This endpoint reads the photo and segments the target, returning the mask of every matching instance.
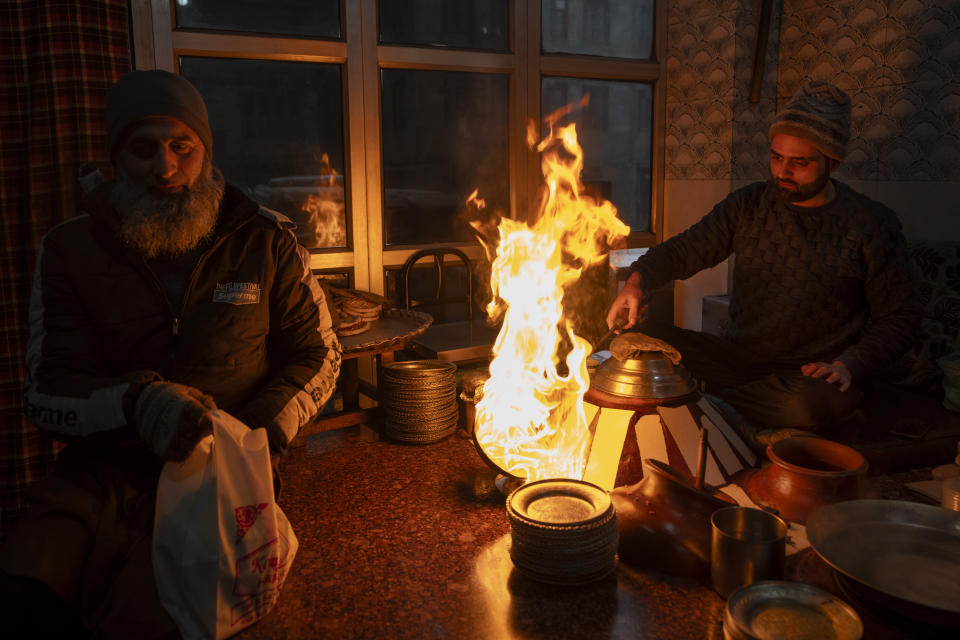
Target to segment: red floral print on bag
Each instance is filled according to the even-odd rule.
[[[237,535],[235,543],[239,543],[247,532],[254,524],[262,511],[268,506],[266,502],[258,504],[238,507],[234,509],[237,526]]]

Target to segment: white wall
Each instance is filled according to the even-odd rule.
[[[666,180],[664,187],[664,239],[672,237],[698,221],[731,191],[731,180]],[[674,323],[681,327],[696,330],[701,330],[701,303],[703,296],[728,293],[728,260],[715,267],[701,272],[686,280],[676,282],[674,294]]]

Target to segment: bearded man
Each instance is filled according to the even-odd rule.
[[[838,426],[856,414],[866,381],[906,350],[914,339],[922,312],[916,300],[901,225],[894,212],[831,177],[831,171],[844,160],[850,132],[851,101],[843,91],[825,82],[811,82],[802,87],[777,115],[769,130],[771,179],[736,190],[691,228],[651,249],[631,265],[626,283],[609,310],[606,323],[611,327],[622,321],[624,330],[636,324],[644,289],[656,289],[675,279],[685,279],[734,255],[729,327],[723,337],[666,326],[644,325],[641,330],[670,343],[681,352],[685,366],[703,383],[705,390],[735,408],[754,429],[822,431]]]
[[[156,484],[164,460],[184,460],[199,440],[211,431],[211,411],[220,407],[253,428],[265,428],[272,454],[280,454],[304,424],[317,414],[333,391],[342,356],[323,295],[310,269],[308,251],[297,243],[289,220],[258,205],[227,183],[212,165],[212,138],[205,105],[198,91],[182,77],[163,71],[136,71],[125,76],[107,93],[106,124],[115,182],[103,182],[83,198],[80,215],[55,226],[41,241],[31,302],[25,397],[26,414],[36,425],[67,443],[57,459],[54,475],[31,488],[30,508],[14,525],[0,549],[0,579],[5,625],[20,626],[32,636],[80,637],[86,631],[98,637],[176,637],[176,627],[159,602],[150,560]]]

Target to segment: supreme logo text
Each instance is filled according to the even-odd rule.
[[[216,285],[213,297],[213,302],[220,303],[227,303],[237,305],[255,304],[259,303],[261,295],[261,288],[258,283],[238,282],[220,283]]]

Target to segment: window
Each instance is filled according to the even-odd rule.
[[[476,188],[492,209],[522,220],[534,205],[542,182],[538,157],[525,145],[526,123],[590,93],[590,105],[574,114],[585,152],[584,179],[589,189],[610,199],[632,229],[629,246],[651,246],[660,234],[664,43],[665,8],[652,0],[349,0],[277,0],[268,3],[255,0],[156,0],[130,3],[137,67],[162,68],[182,74],[196,84],[208,103],[214,135],[214,163],[231,183],[297,222],[299,239],[312,251],[312,265],[318,273],[350,279],[350,286],[385,293],[390,273],[417,249],[438,244],[457,246],[478,261],[484,254],[464,219],[465,199]]]
[[[586,159],[582,179],[587,189],[612,202],[618,211],[619,218],[636,230],[650,229],[651,213],[651,138],[653,107],[653,87],[648,83],[597,80],[566,77],[547,77],[542,80],[542,111],[549,113],[567,104],[579,102],[585,95],[589,95],[589,104],[560,122],[564,124],[571,119],[577,123],[578,138]]]
[[[509,0],[458,0],[454,2],[447,0],[378,0],[380,43],[500,51],[505,52],[509,50]]]
[[[543,39],[542,47],[543,53],[588,55],[639,60],[653,59],[655,27],[655,4],[653,0],[542,0]]]
[[[339,3],[335,0],[272,0],[268,3],[261,0],[233,0],[226,2],[219,0],[175,0],[175,16],[177,28],[194,29],[205,29],[230,32],[243,32],[284,35],[292,35],[339,39],[341,35]]]
[[[232,183],[262,205],[284,214],[296,223],[298,239],[308,248],[347,247],[342,116],[341,69],[339,65],[279,61],[183,56],[179,60],[181,74],[193,83],[205,98],[214,139],[214,163]]]
[[[494,209],[506,211],[509,207],[508,162],[508,76],[504,74],[469,73],[445,71],[384,69],[382,73],[383,112],[393,116],[383,120],[384,241],[386,245],[446,244],[472,241],[473,235],[462,213],[466,199],[477,189]]]

